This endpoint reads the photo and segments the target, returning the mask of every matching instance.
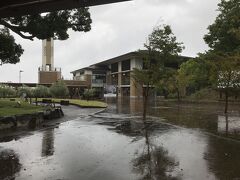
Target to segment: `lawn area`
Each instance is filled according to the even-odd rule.
[[[74,104],[79,105],[85,107],[89,107],[93,106],[95,107],[106,108],[107,106],[107,104],[103,102],[97,101],[93,101],[81,100],[75,99],[71,99],[69,100],[71,104]]]
[[[94,101],[90,100],[89,101],[85,100],[75,99],[64,99],[48,98],[43,98],[46,99],[50,99],[56,103],[60,103],[61,100],[69,101],[70,104],[79,106],[84,108],[84,107],[88,108],[86,107],[91,107],[106,108],[107,106],[107,104],[103,102],[98,101]],[[42,98],[38,98],[39,103],[41,100],[42,102]]]
[[[17,107],[17,101],[11,101],[8,99],[0,99],[0,117],[5,116],[17,115],[24,114],[30,114],[42,111],[44,110],[44,107],[32,105],[25,102],[21,101],[21,106],[19,107]]]

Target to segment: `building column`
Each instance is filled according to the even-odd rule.
[[[130,81],[130,97],[134,98],[141,97],[142,97],[142,88],[136,81],[133,77],[133,72],[134,68],[142,68],[142,62],[140,61],[135,60],[137,59],[131,59],[130,66],[131,64]]]
[[[130,72],[130,97],[136,97],[137,95],[137,89],[135,79],[133,77],[133,72]]]
[[[118,90],[117,95],[118,97],[122,97],[122,90],[121,86],[122,82],[122,73],[121,75],[122,67],[122,63],[120,62],[118,62]]]
[[[134,98],[141,97],[142,97],[142,88],[136,81],[133,77],[133,72],[130,72],[130,97]]]

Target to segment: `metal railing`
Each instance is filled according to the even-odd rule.
[[[42,66],[38,68],[38,71],[50,71],[61,72],[61,68],[57,67],[56,67]]]
[[[92,83],[95,84],[103,84],[105,82],[101,79],[92,79]]]

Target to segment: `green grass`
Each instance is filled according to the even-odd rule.
[[[46,99],[50,99],[56,103],[60,103],[61,100],[65,100],[70,102],[69,103],[73,105],[77,105],[83,107],[93,107],[106,108],[107,106],[107,104],[103,102],[98,101],[94,101],[90,100],[89,101],[85,100],[75,99],[64,99],[48,98],[44,98]],[[42,98],[38,98],[38,101],[42,101]]]
[[[0,117],[5,116],[19,115],[24,114],[31,114],[45,110],[44,109],[44,107],[32,105],[21,101],[21,106],[19,107],[17,107],[17,101],[11,101],[8,99],[0,99]]]
[[[85,107],[92,107],[90,106],[105,108],[107,107],[107,104],[103,102],[97,101],[93,101],[81,100],[75,99],[71,99],[69,100],[71,104],[74,104],[79,105]]]
[[[204,88],[187,97],[187,99],[192,100],[208,101],[218,101],[219,99],[219,92],[215,91],[215,90],[208,88]]]

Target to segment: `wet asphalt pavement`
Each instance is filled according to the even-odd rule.
[[[149,107],[149,116],[145,125],[141,119],[141,108],[138,102],[120,102],[109,102],[109,108],[105,111],[94,115],[92,114],[100,109],[81,109],[71,106],[67,107],[63,107],[65,117],[59,121],[53,121],[44,127],[34,131],[14,132],[9,133],[7,136],[1,135],[0,142],[0,179],[9,180],[7,179],[38,180],[48,179],[59,180],[160,180],[173,180],[177,179],[188,180],[213,180],[217,179],[224,180],[240,180],[240,143],[239,139],[240,125],[239,106],[233,107],[228,117],[224,116],[221,112],[221,107],[212,106],[212,105],[167,104],[152,103]]]

